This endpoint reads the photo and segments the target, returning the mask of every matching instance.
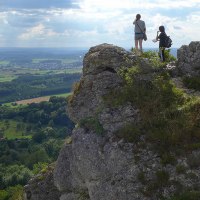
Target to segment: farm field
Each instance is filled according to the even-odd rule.
[[[28,99],[17,101],[16,102],[17,105],[24,105],[34,103],[39,103],[45,101],[49,101],[49,100],[51,96],[42,96],[44,97],[40,97],[29,99]],[[62,97],[66,97],[70,95],[72,93],[65,93],[63,94],[54,95],[52,96]],[[10,104],[12,104],[11,102]]]
[[[8,82],[13,80],[23,75],[44,75],[61,74],[69,74],[78,73],[82,73],[82,68],[69,68],[57,70],[55,68],[54,70],[48,69],[43,69],[45,70],[39,69],[23,68],[19,67],[9,68],[4,68],[0,67],[0,69],[2,72],[0,75],[0,82]]]

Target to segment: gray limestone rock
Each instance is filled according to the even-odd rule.
[[[117,130],[123,131],[123,127],[130,123],[137,126],[141,122],[140,111],[137,107],[129,102],[113,107],[106,104],[104,97],[109,94],[113,90],[120,90],[123,85],[123,81],[119,74],[120,69],[133,66],[138,58],[134,55],[119,47],[107,44],[103,44],[91,48],[84,58],[83,74],[79,83],[76,87],[72,96],[69,101],[68,112],[72,120],[77,124],[72,134],[72,143],[65,145],[61,151],[57,161],[53,176],[54,183],[48,182],[52,185],[55,184],[59,191],[59,195],[53,199],[66,200],[158,200],[161,196],[168,199],[170,195],[184,190],[188,188],[196,190],[200,190],[200,173],[198,168],[193,169],[189,166],[187,157],[178,158],[177,163],[173,165],[169,164],[164,166],[161,162],[160,156],[152,150],[152,145],[145,140],[145,135],[140,136],[140,141],[136,143],[128,143],[114,135]],[[199,42],[192,43],[188,46],[182,46],[178,53],[179,63],[179,67],[182,73],[190,73],[197,72],[199,59],[196,52],[199,52]],[[141,81],[149,82],[156,72],[151,69],[147,60],[143,60],[139,59],[141,67],[143,68],[144,73],[137,77],[139,83]],[[33,197],[31,200],[38,200],[38,194],[40,194],[40,200],[52,199],[41,195],[42,190],[37,192],[38,185],[35,190],[33,188],[35,184],[30,183],[26,191],[32,191]],[[177,168],[184,169],[184,173],[178,172]],[[195,181],[190,177],[195,177]],[[166,182],[162,182],[163,177]],[[40,184],[39,180],[36,185]],[[196,153],[195,156],[200,154]]]
[[[50,166],[49,166],[46,171],[45,173],[41,173],[29,181],[28,186],[27,184],[24,188],[25,193],[24,196],[24,200],[46,200],[44,199],[53,200],[59,200],[61,194],[57,188],[55,187],[53,177],[53,171],[54,167]]]
[[[180,49],[179,48],[177,52],[178,64],[178,69],[181,76],[200,76],[200,42],[198,41],[194,42],[192,42],[187,46],[188,45],[183,45]]]
[[[109,93],[113,88],[117,89],[122,85],[122,81],[121,77],[117,73],[121,67],[125,67],[132,66],[136,61],[136,57],[132,53],[128,52],[121,48],[116,46],[105,44],[104,44],[91,48],[84,58],[83,67],[83,74],[81,79],[79,83],[79,88],[74,92],[73,96],[69,102],[68,109],[68,113],[70,117],[74,122],[78,123],[82,119],[88,117],[94,117],[102,106],[104,107],[103,102],[103,96]]]

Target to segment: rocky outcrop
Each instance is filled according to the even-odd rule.
[[[113,89],[120,88],[122,84],[122,80],[117,73],[122,67],[131,66],[136,61],[136,57],[132,54],[119,47],[114,46],[105,44],[91,48],[85,56],[83,63],[83,74],[81,79],[74,92],[73,96],[69,102],[68,111],[69,116],[73,121],[77,123],[84,118],[90,117],[94,117],[104,105],[103,101],[103,97],[107,94]],[[126,61],[129,60],[129,62]]]
[[[41,200],[45,199],[52,200],[59,200],[60,196],[60,194],[59,190],[55,187],[53,178],[53,174],[54,166],[47,166],[49,167],[29,181],[29,184],[24,187],[25,192],[24,199],[25,200]]]
[[[84,119],[90,123],[97,123],[95,129],[79,128],[74,129],[72,137],[72,145],[68,145],[61,151],[54,174],[55,181],[56,185],[64,195],[60,196],[62,200],[75,199],[81,199],[83,195],[85,199],[116,199],[116,196],[121,199],[126,199],[128,190],[130,194],[136,180],[135,173],[140,170],[129,164],[134,162],[134,156],[131,152],[133,151],[133,144],[122,145],[123,141],[115,141],[114,132],[128,123],[133,123],[137,124],[140,119],[139,110],[130,104],[123,105],[115,108],[111,108],[105,104],[104,97],[114,89],[120,89],[123,84],[123,82],[118,73],[122,67],[130,67],[136,62],[136,58],[133,54],[129,53],[123,49],[112,45],[104,44],[91,48],[84,58],[83,74],[78,88],[74,93],[69,102],[68,111],[70,117],[79,125]],[[99,135],[97,128],[101,128],[103,136]],[[135,194],[131,194],[131,200]]]
[[[192,158],[199,158],[199,152],[194,150],[189,159],[185,156],[179,156],[175,164],[169,164],[163,165],[160,155],[153,150],[151,143],[146,140],[143,134],[137,143],[131,143],[126,141],[122,138],[116,136],[116,131],[123,131],[123,128],[131,124],[136,126],[142,121],[140,111],[134,104],[129,102],[116,106],[111,106],[105,101],[105,97],[109,95],[111,103],[117,100],[112,98],[112,92],[121,90],[123,86],[123,80],[119,74],[122,68],[128,68],[136,64],[143,68],[144,73],[139,77],[140,81],[148,81],[156,72],[151,69],[147,60],[139,59],[133,54],[119,47],[107,44],[103,44],[91,48],[84,58],[83,74],[79,83],[75,86],[73,95],[69,98],[68,111],[69,115],[73,121],[77,124],[72,134],[72,141],[65,145],[59,155],[53,175],[54,179],[54,184],[59,191],[59,200],[155,200],[163,198],[167,199],[173,194],[188,190],[200,190],[200,171],[197,165],[191,168]],[[183,69],[186,68],[185,62],[189,64],[191,60],[187,60],[184,56],[188,48],[193,52],[191,57],[193,61],[190,72],[194,70],[198,64],[200,58],[196,58],[196,53],[199,49],[198,43],[195,43],[189,47],[182,47],[179,51],[179,68],[182,69],[182,73],[187,73]],[[45,196],[37,197],[32,194],[30,200],[35,200],[52,199]],[[30,185],[26,190],[32,193],[33,190]]]
[[[198,41],[196,42],[192,42],[188,45],[183,45],[180,49],[179,48],[177,52],[178,64],[178,69],[180,73],[181,76],[200,76],[200,42]]]
[[[66,145],[60,153],[54,173],[55,184],[62,194],[60,199],[65,200],[76,200],[80,199],[97,200],[148,200],[159,199],[159,196],[169,197],[171,194],[188,187],[192,188],[199,187],[199,181],[193,182],[186,174],[192,172],[196,176],[200,176],[199,171],[191,171],[186,158],[179,158],[176,166],[181,166],[188,172],[184,175],[177,172],[176,167],[171,165],[163,166],[161,159],[152,149],[150,144],[142,138],[139,144],[128,143],[123,140],[116,137],[114,133],[130,123],[137,125],[140,121],[140,110],[129,102],[123,105],[115,107],[110,107],[104,102],[104,97],[114,89],[120,90],[123,84],[123,82],[119,74],[121,68],[133,66],[137,60],[137,57],[121,48],[112,45],[104,44],[91,48],[84,59],[83,75],[78,86],[75,91],[73,96],[70,100],[68,111],[71,118],[78,124],[85,120],[88,123],[92,123],[91,126],[78,127],[73,131],[72,140],[72,144]],[[151,71],[146,60],[140,60],[142,69],[146,73],[140,75],[140,79],[147,81],[155,72]],[[103,132],[99,135],[98,130],[101,126]],[[146,143],[140,149],[140,143]],[[164,177],[165,180],[159,180]],[[95,126],[99,127],[93,128]]]

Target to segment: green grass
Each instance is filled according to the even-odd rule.
[[[8,138],[6,139],[27,138],[31,138],[31,135],[25,135],[25,129],[27,125],[28,124],[26,124],[22,122],[18,122],[14,120],[9,120],[8,122],[4,121],[1,120],[0,123],[0,129],[3,130],[4,134],[4,137]],[[23,128],[17,128],[18,123],[19,125],[20,123]]]
[[[67,97],[71,95],[71,93],[65,93],[61,94],[54,95],[52,96],[63,97]]]
[[[198,191],[186,191],[181,194],[177,195],[176,195],[166,200],[199,200],[200,198],[200,192]]]
[[[12,102],[8,102],[10,103],[5,103],[2,105],[10,108],[23,107],[27,105],[19,105]]]
[[[200,122],[199,118],[200,108],[200,99],[188,96],[182,91],[177,88],[173,83],[170,76],[163,67],[161,64],[160,69],[155,72],[153,67],[150,67],[143,69],[139,63],[131,68],[123,70],[119,73],[124,81],[124,85],[122,89],[114,90],[109,94],[104,97],[105,103],[113,107],[117,107],[130,102],[140,110],[140,115],[142,119],[141,123],[136,127],[133,125],[126,126],[116,133],[117,137],[122,137],[128,142],[136,142],[141,135],[145,134],[146,139],[153,144],[155,150],[163,160],[163,164],[168,163],[174,160],[170,152],[176,153],[180,150],[183,152],[189,150],[193,147],[197,148],[200,146],[194,144],[199,143],[200,135]]]
[[[71,58],[67,58],[69,59],[62,59],[62,63],[65,64],[70,64],[78,61],[80,60],[73,58],[75,59]]]
[[[0,75],[0,82],[7,82],[12,81],[12,80],[17,78],[21,75],[31,74],[32,75],[44,75],[61,74],[69,74],[78,73],[82,73],[82,68],[72,68],[57,70],[46,70],[34,69],[18,67],[12,67],[14,68],[9,68],[1,70],[3,71]]]
[[[36,59],[32,59],[32,63],[37,64],[41,62],[45,61],[49,62],[47,61],[61,61],[63,65],[64,64],[71,64],[80,60],[73,58],[60,59],[56,59],[42,58],[34,58]]]
[[[5,60],[0,60],[0,65],[7,65],[11,62]]]
[[[11,81],[16,78],[18,77],[14,75],[9,74],[11,75],[7,74],[8,75],[4,74],[6,75],[0,75],[0,82],[7,82]]]
[[[197,77],[185,77],[184,76],[183,81],[186,86],[187,87],[191,89],[192,89],[200,91],[200,76],[195,76]]]
[[[79,126],[83,128],[87,128],[92,130],[94,131],[99,135],[103,135],[104,130],[102,125],[100,123],[98,119],[96,118],[91,117],[87,117],[87,118],[82,119],[79,124]]]

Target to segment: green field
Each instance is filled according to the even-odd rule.
[[[71,95],[71,93],[64,93],[60,94],[57,94],[48,96],[44,96],[30,99],[26,100],[21,100],[15,103],[15,102],[4,103],[3,105],[8,107],[13,108],[19,107],[26,106],[27,102],[28,104],[33,103],[39,103],[43,101],[49,101],[49,100],[51,96],[62,97],[69,97],[67,96]]]
[[[67,96],[71,95],[71,93],[65,93],[61,94],[54,95],[54,96],[61,97],[69,97]]]
[[[8,74],[3,74],[5,75],[0,75],[0,82],[6,82],[11,81],[16,78],[18,77],[16,75]]]
[[[37,64],[44,61],[61,61],[62,64],[71,64],[78,61],[78,60],[74,58],[60,59],[56,59],[42,58],[34,58],[36,59],[32,59],[32,63]]]
[[[48,75],[55,74],[69,74],[78,73],[82,73],[82,69],[80,68],[73,68],[58,70],[45,70],[33,69],[23,68],[17,67],[19,68],[11,69],[6,69],[6,72],[4,69],[4,73],[0,75],[0,82],[5,82],[12,81],[12,80],[17,78],[21,75],[31,74],[34,75],[45,75],[50,74]]]
[[[0,60],[0,65],[7,65],[11,62],[5,60]]]
[[[27,133],[25,132],[27,125],[27,124],[13,120],[1,120],[0,123],[0,130],[3,131],[4,135],[7,139],[26,138],[31,138],[31,135],[27,135]]]

